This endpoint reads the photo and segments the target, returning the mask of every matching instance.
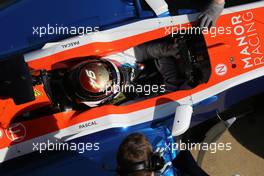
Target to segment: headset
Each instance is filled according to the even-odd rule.
[[[120,166],[117,170],[117,173],[121,175],[126,175],[139,171],[143,171],[157,172],[161,170],[165,165],[165,161],[163,157],[159,155],[161,154],[159,153],[152,153],[147,161],[143,161],[134,163],[124,163],[121,168]]]

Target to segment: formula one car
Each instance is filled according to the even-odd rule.
[[[30,175],[32,168],[45,167],[45,172],[52,171],[46,168],[45,162],[36,162],[33,167],[24,163],[43,155],[36,155],[31,145],[37,143],[83,141],[102,144],[103,150],[112,153],[103,158],[103,154],[92,150],[80,156],[73,153],[67,155],[63,152],[49,154],[49,164],[59,172],[72,173],[69,169],[81,167],[76,163],[82,163],[82,166],[96,171],[93,175],[115,175],[108,169],[101,167],[103,161],[114,157],[114,149],[109,146],[119,144],[121,140],[113,139],[113,136],[122,136],[121,133],[134,131],[140,129],[158,129],[162,126],[168,127],[172,132],[173,136],[181,135],[190,127],[215,116],[216,112],[221,112],[238,102],[246,98],[263,92],[264,76],[263,42],[264,38],[262,18],[264,6],[264,1],[260,1],[227,8],[219,19],[217,26],[220,31],[197,35],[191,34],[176,34],[178,29],[190,29],[197,18],[198,14],[178,15],[159,18],[153,17],[153,13],[138,20],[97,32],[70,38],[54,43],[49,43],[40,49],[24,54],[24,58],[30,70],[33,86],[35,100],[18,105],[10,98],[4,98],[0,100],[0,158],[2,173],[17,173]],[[107,94],[101,91],[100,83],[91,89],[91,84],[81,84],[88,80],[92,81],[96,74],[86,69],[88,65],[94,64],[111,73],[106,82],[111,80],[110,88],[114,83],[119,84],[125,80],[123,73],[127,71],[113,66],[117,64],[121,67],[133,65],[134,61],[131,57],[131,48],[143,43],[168,36],[174,35],[182,39],[182,54],[189,59],[191,67],[190,89],[149,97],[116,100],[121,95]],[[141,14],[150,14],[148,10],[142,9],[139,2],[137,7]],[[18,85],[15,97],[19,97],[20,89]],[[10,59],[5,59],[3,63],[7,64]],[[115,102],[108,101],[110,96]],[[134,1],[129,3],[133,8]],[[61,162],[56,163],[58,157]],[[17,168],[18,164],[24,168]],[[98,65],[98,60],[103,62]],[[96,155],[99,162],[95,159]],[[88,162],[97,164],[92,165]]]

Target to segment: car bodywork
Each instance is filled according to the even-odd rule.
[[[175,107],[185,104],[194,106],[194,113],[192,119],[193,125],[214,116],[217,111],[221,112],[237,102],[247,97],[263,92],[264,80],[264,75],[263,42],[264,38],[262,18],[264,5],[262,1],[234,7],[226,9],[218,21],[217,26],[226,28],[230,26],[231,34],[219,34],[215,36],[211,34],[204,34],[204,39],[206,44],[212,70],[209,81],[190,90],[182,90],[156,97],[136,102],[126,105],[114,106],[116,105],[106,105],[80,112],[71,110],[67,112],[62,112],[27,120],[17,120],[18,117],[27,112],[51,104],[44,90],[42,85],[36,86],[34,88],[36,100],[31,102],[20,105],[15,105],[12,99],[8,99],[0,100],[0,120],[1,126],[0,161],[4,162],[33,152],[32,149],[32,143],[58,140],[63,141],[69,141],[83,138],[89,136],[97,137],[103,141],[107,139],[107,135],[104,133],[106,139],[102,139],[99,134],[105,131],[110,134],[115,134],[114,130],[138,126],[145,128],[149,128],[156,122],[163,122],[171,129],[171,121],[175,113]],[[95,33],[88,34],[83,36],[78,36],[55,43],[50,43],[39,50],[35,50],[24,55],[26,61],[31,69],[38,70],[42,69],[51,70],[61,66],[63,61],[78,57],[95,56],[105,57],[116,54],[142,43],[166,36],[168,32],[172,32],[181,26],[186,28],[190,27],[190,23],[195,21],[198,14],[190,14],[188,15],[171,16],[160,18],[154,18],[146,19]]]

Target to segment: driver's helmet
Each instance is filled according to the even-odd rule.
[[[112,100],[112,99],[116,97],[119,92],[115,92],[115,86],[123,86],[120,84],[124,83],[122,74],[119,69],[117,65],[112,61],[99,58],[101,59],[91,59],[83,62],[73,67],[69,72],[66,78],[67,85],[70,89],[71,97],[75,102],[84,104],[91,107],[94,107]]]

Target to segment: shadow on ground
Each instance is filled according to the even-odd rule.
[[[239,119],[229,130],[231,135],[242,145],[250,151],[263,158],[264,158],[264,142],[263,138],[264,132],[264,104],[263,100],[264,96],[260,96],[256,102],[255,107],[255,112],[251,114],[246,117]]]

